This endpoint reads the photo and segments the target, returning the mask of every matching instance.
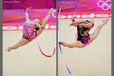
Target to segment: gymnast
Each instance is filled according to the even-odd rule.
[[[98,26],[94,32],[90,35],[89,33],[92,28],[93,28],[94,24],[94,22],[92,18],[91,18],[88,20],[79,21],[75,20],[74,19],[73,17],[72,23],[69,25],[72,26],[77,27],[77,34],[75,36],[75,40],[77,40],[73,43],[59,42],[59,44],[65,46],[63,47],[76,48],[81,48],[85,47],[96,39],[100,32],[100,31],[104,25],[108,22],[109,19],[104,19],[100,25],[98,25]]]
[[[41,21],[37,19],[37,18],[33,20],[31,20],[29,19],[28,10],[32,9],[30,7],[26,9],[25,16],[26,20],[23,27],[23,34],[22,38],[18,43],[13,46],[7,48],[9,49],[7,49],[9,53],[10,52],[13,50],[25,45],[29,43],[37,37],[44,31],[45,27],[46,24],[52,14],[53,10],[53,8],[51,8],[51,9],[48,13],[46,17],[44,18],[42,22],[39,22]]]

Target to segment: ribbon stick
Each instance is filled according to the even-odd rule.
[[[74,76],[73,75],[67,65],[65,64],[68,72],[70,76]],[[60,8],[58,15],[59,16],[60,15],[63,4],[64,0],[62,0]],[[60,41],[60,37],[59,28],[59,18],[58,20],[58,41]],[[59,48],[62,56],[63,58],[63,62],[64,60],[62,49],[61,45],[59,43]]]
[[[22,6],[23,4],[24,11],[26,11],[27,6],[25,4],[24,0],[21,0]]]
[[[81,0],[80,1],[77,6],[77,8],[76,8],[74,13],[71,19],[72,22],[76,21],[74,20],[74,16],[76,13],[78,9],[80,4],[81,4]],[[74,1],[74,3],[75,3],[75,2]]]
[[[70,70],[66,64],[66,67],[68,71],[68,73],[71,75],[69,76],[73,76]]]
[[[76,9],[75,10],[74,15],[75,15],[78,9],[80,4],[81,4],[81,0],[80,1],[78,4]]]

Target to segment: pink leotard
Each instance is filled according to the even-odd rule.
[[[23,38],[28,39],[26,40],[32,41],[34,38],[35,40],[35,38],[37,34],[35,30],[36,27],[34,23],[29,23],[25,22],[23,27],[23,31],[24,35],[23,33]]]

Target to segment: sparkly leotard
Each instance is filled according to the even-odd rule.
[[[23,28],[23,38],[28,39],[26,40],[32,41],[34,38],[35,40],[35,38],[37,34],[35,30],[36,28],[34,23],[29,23],[25,22]]]

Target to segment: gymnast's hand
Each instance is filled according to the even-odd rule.
[[[74,25],[73,21],[69,26],[72,27],[70,26],[74,26]]]
[[[29,10],[33,7],[29,7],[25,10]]]
[[[64,47],[68,45],[64,42],[59,42],[59,44],[64,46]]]

